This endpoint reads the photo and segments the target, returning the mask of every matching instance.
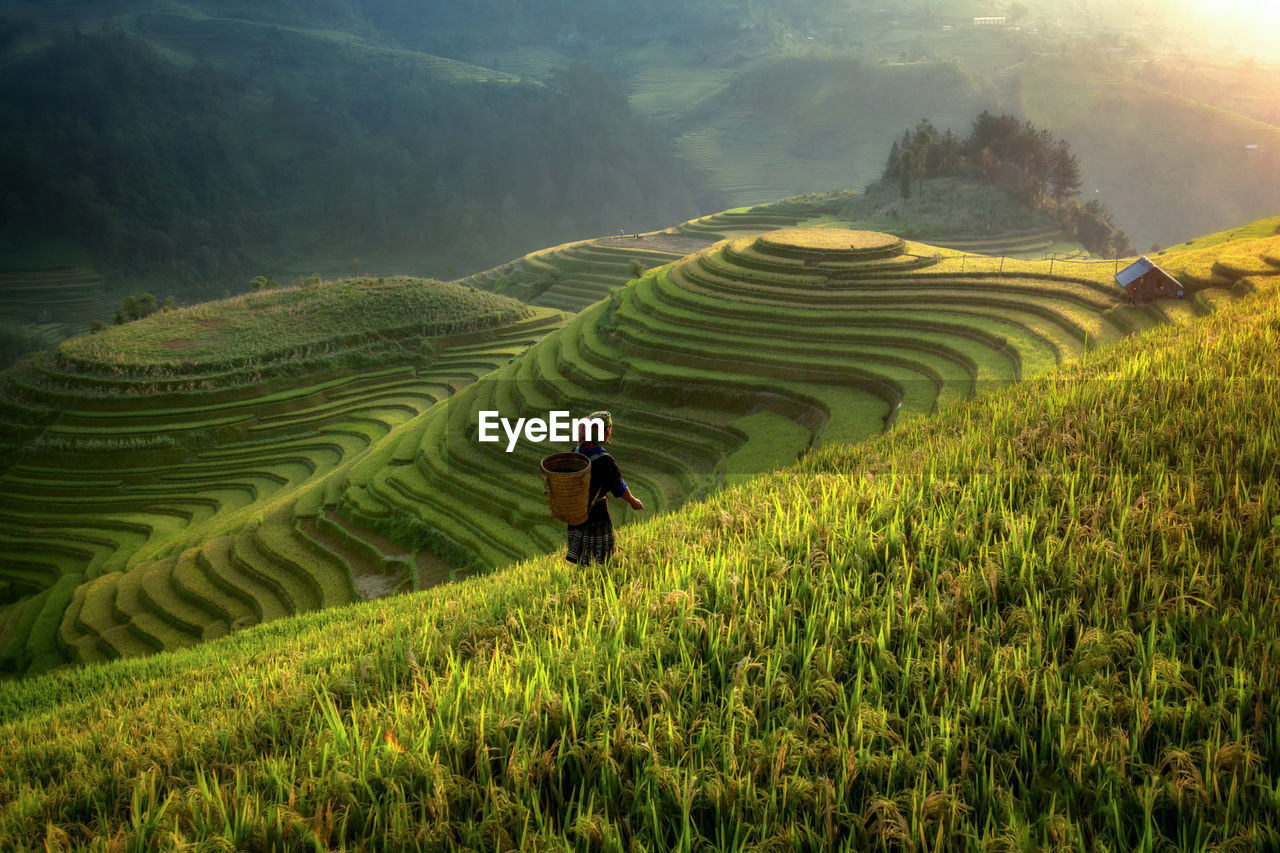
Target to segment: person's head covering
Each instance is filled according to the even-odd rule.
[[[602,439],[607,436],[612,426],[612,420],[611,413],[605,410],[601,410],[590,413],[587,417],[588,420],[599,420],[603,422],[605,427]],[[583,425],[583,435],[575,435],[575,439],[584,443],[588,442],[592,430],[589,426]]]

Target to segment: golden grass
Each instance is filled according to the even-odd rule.
[[[765,234],[758,238],[759,244],[780,248],[821,251],[854,251],[858,252],[891,249],[902,245],[902,240],[897,236],[880,232],[830,228],[787,228]]]
[[[1187,284],[1203,286],[1213,282],[1215,272],[1224,278],[1238,278],[1242,275],[1255,274],[1266,275],[1280,273],[1280,269],[1266,261],[1266,256],[1280,254],[1280,236],[1239,239],[1211,245],[1204,248],[1156,254],[1150,258],[1167,272]]]

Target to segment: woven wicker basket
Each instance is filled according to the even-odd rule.
[[[563,452],[544,457],[541,464],[541,474],[550,512],[553,517],[570,525],[579,525],[585,522],[589,512],[590,458],[583,454],[571,452]]]

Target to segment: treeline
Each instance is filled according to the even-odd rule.
[[[651,0],[645,3],[617,0],[479,0],[425,3],[421,0],[217,0],[187,0],[181,6],[212,19],[243,19],[282,26],[344,32],[375,42],[426,51],[455,58],[468,58],[473,52],[524,45],[552,45],[571,51],[576,47],[587,53],[595,46],[645,43],[656,40],[701,50],[736,49],[748,41],[759,47],[763,33],[777,29],[821,32],[825,28],[852,28],[884,3],[859,0],[851,7],[849,0],[788,0],[772,3],[761,0]],[[123,20],[138,12],[140,4],[129,0],[57,0],[69,14],[77,7],[90,7]],[[165,14],[169,12],[158,2],[152,11]]]
[[[738,39],[739,20],[764,18],[797,22],[811,17],[814,7],[839,6],[838,0],[806,0],[773,5],[756,1],[741,4],[714,0],[650,0],[644,3],[621,0],[479,0],[425,3],[420,0],[275,0],[267,4],[256,0],[197,0],[189,4],[208,14],[288,24],[327,27],[371,35],[406,46],[451,56],[477,49],[536,43],[557,43],[563,47],[593,42],[628,43],[660,39],[669,43],[695,45]]]
[[[896,181],[904,201],[923,191],[925,177],[964,175],[981,178],[1014,194],[1031,208],[1047,212],[1092,253],[1118,257],[1135,253],[1125,231],[1115,228],[1111,215],[1101,201],[1094,199],[1081,203],[1077,197],[1081,184],[1078,160],[1064,139],[1055,139],[1050,132],[1008,114],[995,115],[985,110],[975,119],[968,136],[960,139],[950,128],[941,133],[926,119],[893,143],[881,180]]]
[[[298,39],[285,31],[252,75],[204,66],[182,69],[164,60],[142,39],[118,31],[63,39],[40,53],[0,69],[0,248],[39,238],[72,239],[92,248],[99,259],[126,273],[163,273],[178,284],[179,295],[246,279],[283,258],[407,252],[436,261],[431,274],[489,266],[536,247],[577,237],[670,224],[719,205],[697,175],[676,159],[666,138],[632,114],[624,94],[596,69],[580,63],[560,73],[548,85],[444,81],[410,58]]]

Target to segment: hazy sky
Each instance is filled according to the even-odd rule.
[[[1260,55],[1269,54],[1270,58],[1280,57],[1280,0],[1182,0],[1182,4],[1204,29],[1207,37],[1231,41]]]

